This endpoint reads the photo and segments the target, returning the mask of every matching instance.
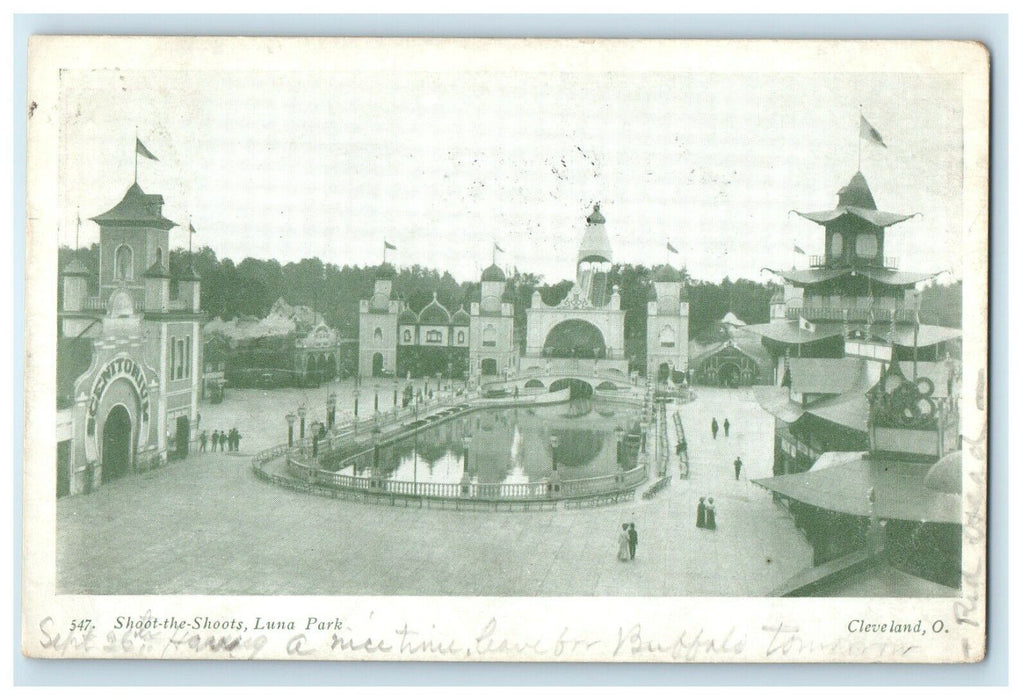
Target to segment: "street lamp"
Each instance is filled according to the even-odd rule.
[[[330,429],[334,427],[337,396],[335,392],[333,392],[328,395],[327,399],[326,408],[327,408],[326,415],[328,426]]]
[[[300,428],[299,436],[301,440],[305,438],[305,429],[306,407],[302,405],[298,408],[297,412],[300,422],[299,426]]]
[[[353,412],[355,421],[358,417],[358,404],[359,394],[356,388],[354,393]]]
[[[374,394],[374,411],[377,415],[379,408],[379,404],[378,387],[376,387]]]
[[[552,448],[552,471],[556,473],[558,469],[557,454],[557,449],[559,445],[559,439],[556,434],[550,436],[550,444]]]
[[[286,415],[286,419],[288,426],[288,435],[287,446],[292,448],[294,439],[294,423],[296,419],[296,415],[291,412]]]
[[[463,473],[468,474],[470,446],[472,442],[472,438],[469,436],[465,436],[463,439],[464,452],[463,455]]]
[[[395,379],[393,389],[393,405],[395,409],[398,404],[398,381]]]

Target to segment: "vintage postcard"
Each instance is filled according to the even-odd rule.
[[[22,652],[31,657],[72,658],[672,662],[977,662],[985,655],[989,53],[975,42],[663,41],[48,37],[31,40],[29,69],[23,594]]]

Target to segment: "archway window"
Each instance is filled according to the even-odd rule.
[[[675,333],[673,329],[670,325],[666,325],[660,332],[659,337],[659,342],[662,347],[670,348],[675,346]]]
[[[857,236],[855,247],[855,252],[858,257],[865,258],[871,258],[876,255],[878,246],[875,234],[869,233],[862,233]]]
[[[495,347],[497,342],[497,331],[495,326],[491,324],[487,324],[483,330],[482,341],[482,345],[485,347]]]
[[[130,246],[122,244],[116,249],[115,258],[115,280],[133,280],[133,252]]]
[[[437,330],[430,330],[426,332],[426,342],[431,343],[437,344],[442,342],[442,335],[441,331]]]
[[[410,343],[412,340],[412,332],[408,329],[406,330],[405,330],[403,335],[403,339],[405,343]]]
[[[830,247],[830,254],[834,257],[838,257],[842,255],[843,251],[843,237],[841,233],[837,232],[832,235]]]
[[[464,344],[465,340],[465,335],[464,331],[458,331],[457,336],[457,343],[460,344]]]
[[[602,359],[607,356],[607,347],[603,334],[597,326],[580,319],[569,319],[556,324],[546,336],[544,347],[548,356],[562,358]]]
[[[376,343],[381,343],[383,339],[383,334],[382,329],[378,327],[374,329],[373,338]]]

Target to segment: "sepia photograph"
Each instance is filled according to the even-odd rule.
[[[41,657],[400,659],[562,661],[975,661],[983,658],[986,522],[989,53],[971,42],[771,42],[35,37],[30,41],[23,654]]]

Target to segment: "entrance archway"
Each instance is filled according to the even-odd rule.
[[[175,457],[182,460],[188,456],[190,437],[190,422],[188,416],[181,416],[176,419],[175,450]]]
[[[588,382],[574,378],[565,378],[557,380],[551,384],[549,391],[553,392],[562,390],[566,388],[570,388],[570,399],[583,399],[592,397],[594,392],[593,388]]]
[[[659,367],[658,366],[657,381],[660,383],[664,383],[668,381],[670,374],[670,367],[668,363],[661,363]]]
[[[562,358],[603,359],[606,355],[606,349],[607,345],[603,334],[598,327],[591,323],[580,319],[569,319],[556,324],[549,332],[544,343],[544,354],[549,357]]]
[[[739,386],[741,373],[739,366],[731,362],[727,362],[720,367],[718,375],[720,384],[725,386],[734,387]]]
[[[495,376],[498,372],[497,361],[492,358],[484,358],[481,363],[481,374],[484,376]]]
[[[131,420],[128,410],[122,405],[117,405],[111,409],[104,424],[102,440],[102,484],[124,476],[130,471],[132,456],[131,446],[132,432]]]
[[[384,359],[381,353],[376,352],[372,358],[372,374],[374,377],[378,377],[382,375]]]

